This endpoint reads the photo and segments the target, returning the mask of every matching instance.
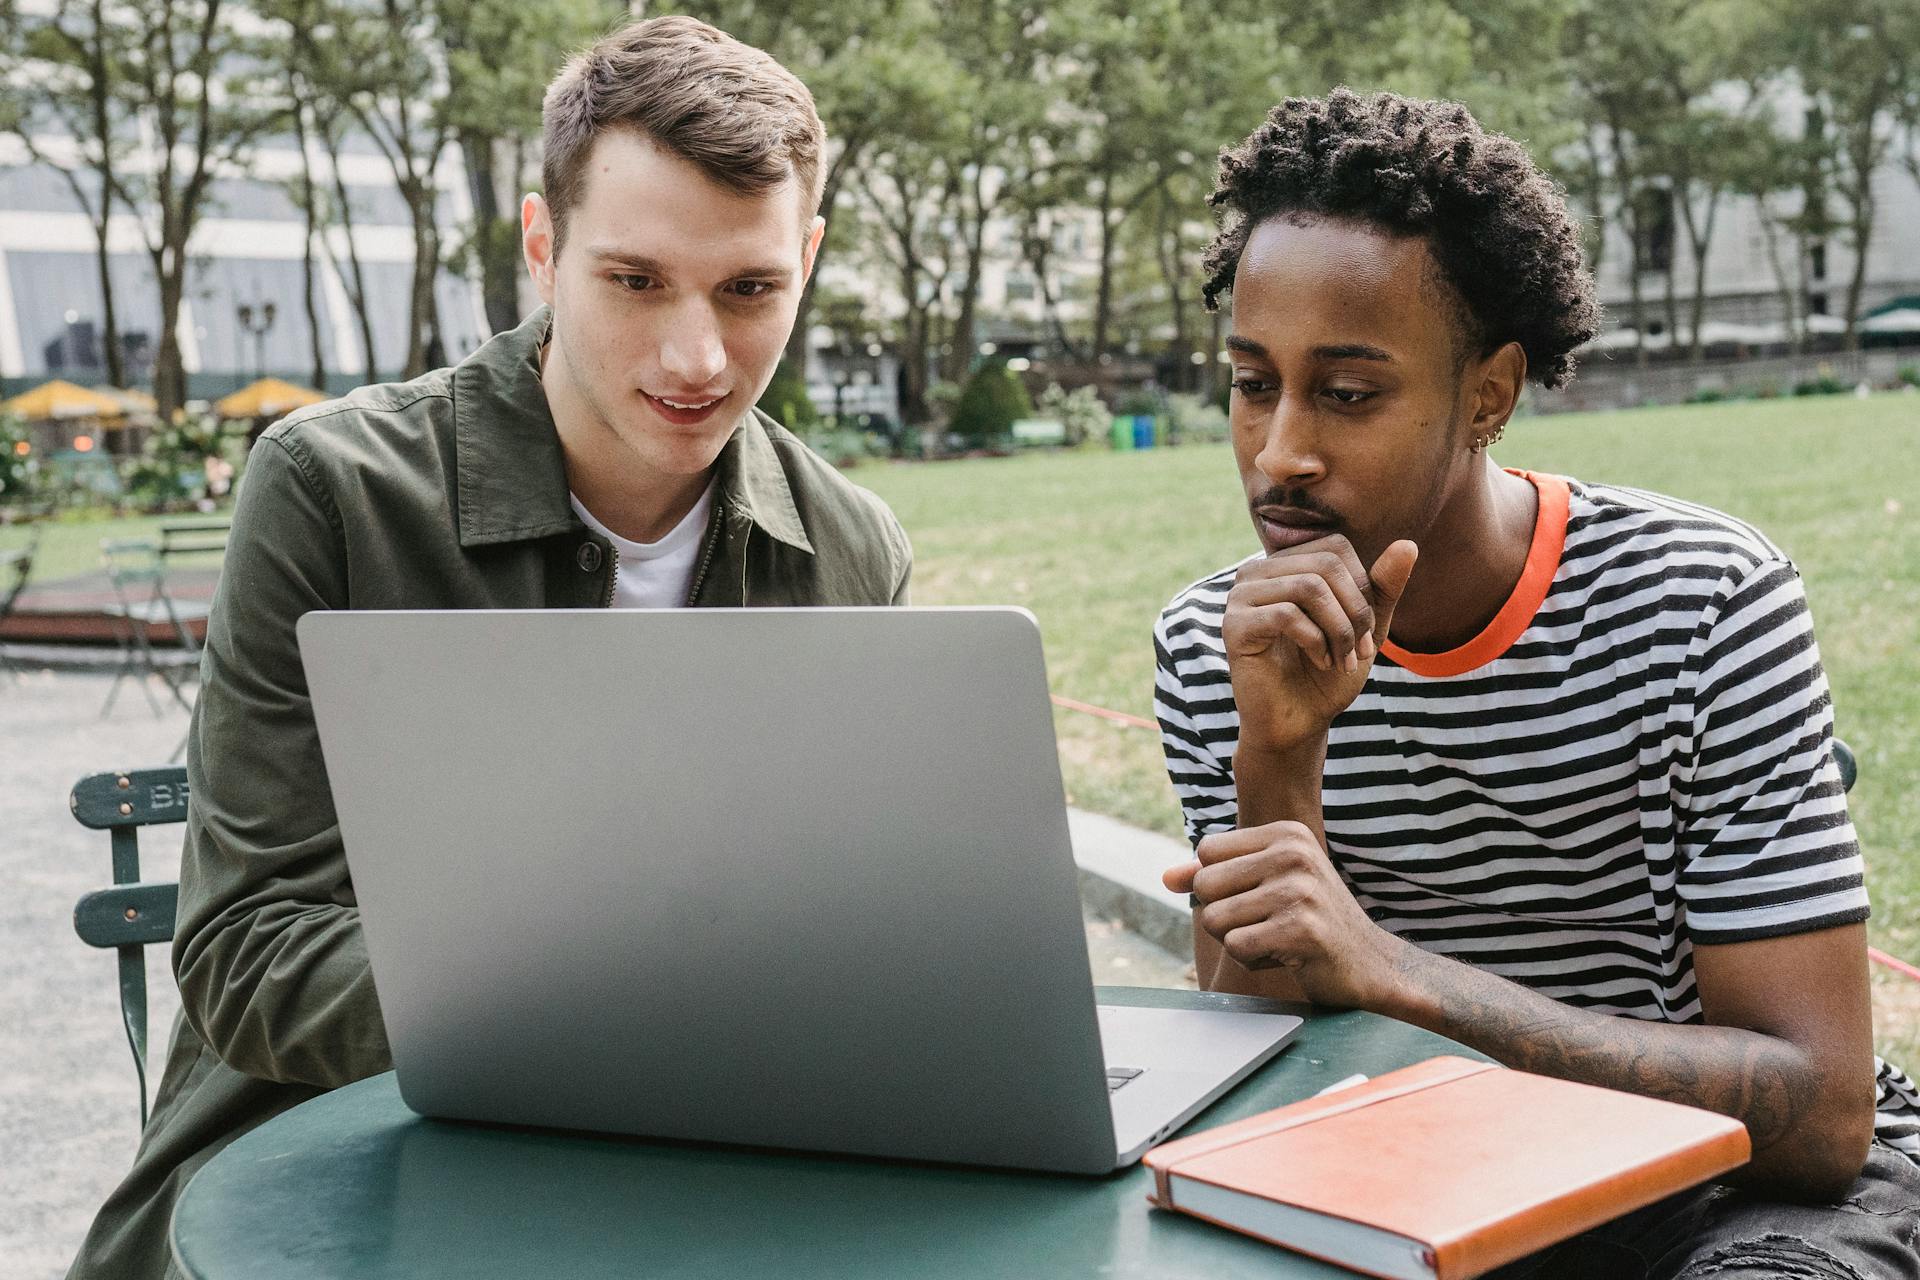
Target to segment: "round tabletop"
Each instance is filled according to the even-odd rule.
[[[1149,1209],[1150,1174],[1138,1165],[1102,1178],[929,1165],[510,1128],[424,1118],[407,1109],[389,1073],[339,1089],[294,1108],[235,1141],[202,1168],[183,1192],[172,1222],[172,1245],[181,1270],[195,1279],[433,1277],[850,1276],[943,1280],[962,1276],[1137,1277],[1158,1280],[1345,1276],[1346,1272],[1180,1214]],[[1101,1002],[1172,1007],[1285,1008],[1308,1019],[1296,1042],[1188,1126],[1189,1133],[1307,1097],[1354,1073],[1376,1075],[1443,1053],[1481,1056],[1418,1028],[1362,1012],[1318,1013],[1234,997],[1136,988],[1102,988]]]

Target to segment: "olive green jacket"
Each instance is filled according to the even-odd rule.
[[[389,1053],[295,637],[296,620],[311,609],[595,607],[611,602],[618,557],[572,511],[560,444],[538,378],[538,353],[551,324],[544,309],[458,365],[409,383],[374,386],[294,414],[262,435],[250,461],[212,614],[187,758],[191,790],[173,961],[182,1000],[155,1105],[131,1172],[101,1209],[70,1275],[121,1279],[168,1274],[167,1220],[185,1182],[217,1149],[268,1118],[322,1092],[389,1069]],[[755,410],[720,454],[713,512],[690,595],[693,606],[904,604],[912,558],[905,536],[889,510]]]

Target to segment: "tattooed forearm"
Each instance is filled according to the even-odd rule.
[[[1509,1066],[1546,1075],[1618,1089],[1708,1109],[1738,1118],[1749,1128],[1757,1171],[1778,1165],[1791,1172],[1807,1165],[1806,1153],[1794,1149],[1822,1104],[1821,1075],[1809,1055],[1788,1041],[1733,1027],[1652,1023],[1568,1007],[1507,980],[1443,958],[1416,951],[1402,967],[1408,1006],[1391,1012],[1468,1045]]]

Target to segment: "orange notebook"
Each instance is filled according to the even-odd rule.
[[[1340,1090],[1160,1145],[1143,1158],[1157,1179],[1153,1202],[1367,1274],[1397,1280],[1460,1280],[1477,1275],[1732,1169],[1750,1159],[1749,1135],[1739,1121],[1695,1108],[1443,1056]]]

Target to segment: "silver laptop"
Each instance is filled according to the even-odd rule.
[[[312,613],[298,630],[333,795],[403,1098],[423,1115],[1090,1174],[1126,1165],[1284,1047],[1301,1024],[1280,1014],[1095,1006],[1038,629],[1023,609],[875,609]]]

